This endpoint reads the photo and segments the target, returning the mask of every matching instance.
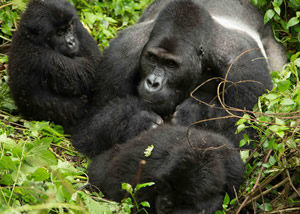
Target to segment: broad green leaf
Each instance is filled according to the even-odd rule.
[[[133,194],[133,189],[131,185],[127,183],[122,183],[121,188],[122,186],[122,189],[127,191],[128,193]]]
[[[50,175],[47,169],[45,168],[38,168],[32,175],[33,179],[36,181],[43,181],[47,180],[50,176]]]
[[[139,204],[144,207],[150,208],[150,203],[146,201],[144,201]]]
[[[30,164],[34,166],[40,167],[47,166],[55,165],[57,164],[57,160],[54,154],[48,150],[40,150],[36,149],[38,150],[31,151],[30,155],[27,156],[25,160]]]
[[[271,122],[272,120],[270,117],[266,116],[262,116],[258,118],[259,121],[264,122]]]
[[[237,134],[246,129],[248,126],[247,126],[243,124],[240,125],[239,124],[235,133]]]
[[[273,157],[275,156],[270,156],[269,160],[269,164],[272,166],[278,161],[275,160],[277,159]]]
[[[283,105],[293,105],[296,103],[294,101],[288,98],[287,98],[285,99],[284,99],[280,102],[282,106]]]
[[[22,11],[25,10],[26,6],[26,2],[23,0],[12,0],[14,10],[15,9],[17,9],[15,8],[22,10]]]
[[[240,150],[240,155],[243,162],[246,163],[246,162],[249,157],[249,150],[242,150],[241,152]]]
[[[288,80],[281,80],[283,81],[279,81],[276,83],[279,91],[282,92],[283,92],[290,88],[291,82]]]
[[[248,121],[249,121],[250,117],[248,114],[244,114],[243,117],[244,118],[239,119],[236,123],[236,125],[240,125]]]
[[[87,208],[90,214],[111,214],[113,213],[108,207],[100,206],[102,205],[98,202],[92,199],[90,196],[83,192],[80,191],[76,193],[82,198],[86,208]]]
[[[0,180],[0,184],[10,186],[8,185],[12,185],[14,182],[14,181],[11,174],[3,174],[5,175],[1,175]]]
[[[291,56],[291,62],[294,62],[297,58],[298,60],[299,55],[300,57],[300,52],[297,52],[297,53]]]
[[[296,25],[299,23],[299,19],[296,17],[291,18],[288,22],[287,25],[288,28]]]
[[[230,198],[228,194],[226,192],[226,194],[224,198],[223,204],[224,204],[228,205],[230,201]]]
[[[281,12],[281,11],[280,7],[276,6],[275,5],[274,10],[279,16]]]
[[[248,141],[244,139],[243,139],[239,141],[241,142],[240,143],[239,146],[242,147],[247,144]]]
[[[236,203],[237,199],[235,198],[230,201],[230,205],[232,205]]]
[[[11,170],[17,170],[17,167],[14,161],[12,161],[12,157],[8,156],[3,156],[0,160],[0,170],[6,170],[4,169]]]
[[[0,134],[0,141],[1,143],[4,147],[4,149],[10,150],[14,148],[15,147],[20,147],[16,144],[15,140],[12,139],[7,137],[6,134],[2,134],[1,136]]]
[[[274,17],[275,13],[273,9],[269,9],[269,11],[268,9],[264,16],[264,24],[268,23],[273,17]]]
[[[150,186],[152,186],[156,183],[152,182],[147,182],[149,183],[138,184],[135,188],[135,192],[141,189],[142,188]]]
[[[289,148],[296,149],[297,148],[297,144],[293,139],[289,139],[288,141],[287,139],[287,145]]]

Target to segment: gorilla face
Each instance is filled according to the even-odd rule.
[[[56,51],[64,55],[72,57],[73,56],[77,54],[79,50],[79,42],[74,29],[75,20],[73,19],[68,23],[57,27],[54,31],[50,33],[49,40],[50,46]]]
[[[196,86],[198,77],[201,73],[201,58],[197,54],[197,48],[183,40],[172,37],[164,36],[158,39],[153,33],[153,38],[147,43],[142,53],[140,61],[140,66],[141,80],[138,89],[139,95],[147,102],[149,102],[155,112],[163,116],[173,113],[176,106],[186,98],[191,90]]]
[[[52,48],[56,52],[60,53],[63,55],[71,57],[78,55],[80,46],[79,43],[78,32],[78,27],[80,23],[75,10],[67,1],[57,0],[46,0],[42,1],[38,0],[34,0],[29,5],[22,18],[22,22],[25,28],[24,31],[28,31],[29,38],[33,44],[37,44],[39,46],[46,46],[46,48]]]

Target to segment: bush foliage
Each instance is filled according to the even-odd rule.
[[[62,127],[48,122],[25,121],[18,114],[13,101],[10,96],[7,80],[7,51],[21,14],[26,6],[27,0],[0,0],[0,150],[0,213],[130,213],[131,208],[142,211],[144,207],[150,206],[146,202],[138,205],[133,198],[127,198],[122,203],[118,203],[106,200],[97,190],[84,188],[89,181],[85,171],[89,161],[74,150],[69,141],[69,137],[64,135]],[[300,53],[299,0],[251,0],[253,4],[261,9],[264,14],[264,21],[272,24],[275,38],[286,47],[289,61],[282,70],[272,72],[274,86],[272,90],[260,97],[258,103],[251,112],[245,112],[244,116],[237,123],[237,133],[249,127],[255,128],[260,137],[258,141],[251,140],[246,134],[240,144],[254,143],[254,150],[246,150],[241,152],[242,157],[246,164],[245,183],[237,193],[236,198],[231,199],[226,195],[224,199],[223,209],[217,213],[238,213],[242,211],[279,213],[277,212],[294,213],[299,212],[300,160],[299,150],[300,138]],[[77,10],[83,24],[97,41],[101,50],[106,47],[119,30],[135,23],[143,10],[152,0],[70,0]],[[134,188],[127,184],[120,185],[133,196],[138,189],[153,184],[149,183]]]

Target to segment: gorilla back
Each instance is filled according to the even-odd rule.
[[[31,0],[27,8],[22,17],[17,31],[14,35],[9,55],[9,84],[14,99],[19,110],[26,118],[38,120],[50,120],[63,125],[68,128],[79,118],[84,114],[90,98],[91,88],[99,61],[100,55],[97,45],[93,39],[84,28],[80,22],[75,10],[69,2],[62,0]]]
[[[146,163],[142,168],[139,183],[151,182],[155,182],[154,187],[149,187],[139,190],[136,196],[138,201],[148,201],[151,205],[151,209],[150,213],[197,214],[205,210],[204,214],[211,214],[221,207],[226,192],[232,197],[234,197],[234,187],[237,191],[242,181],[243,171],[243,165],[238,150],[234,149],[232,144],[224,137],[215,133],[194,129],[190,129],[187,136],[187,128],[183,127],[167,126],[161,126],[159,128],[144,132],[137,137],[130,140],[124,144],[116,146],[94,158],[88,170],[91,184],[96,185],[104,194],[106,198],[120,201],[125,195],[125,191],[121,191],[121,183],[125,182],[130,183],[134,182],[139,169],[139,162],[145,159]],[[155,146],[150,157],[144,157],[144,150],[151,145]]]

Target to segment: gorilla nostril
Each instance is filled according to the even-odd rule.
[[[161,85],[157,82],[156,82],[152,84],[153,89],[154,88],[157,88]]]
[[[148,79],[146,81],[149,87],[153,86],[152,85],[152,81]]]
[[[159,76],[155,74],[151,74],[147,76],[144,82],[144,86],[145,90],[151,93],[154,92],[158,92],[163,86],[163,77],[161,76]]]

